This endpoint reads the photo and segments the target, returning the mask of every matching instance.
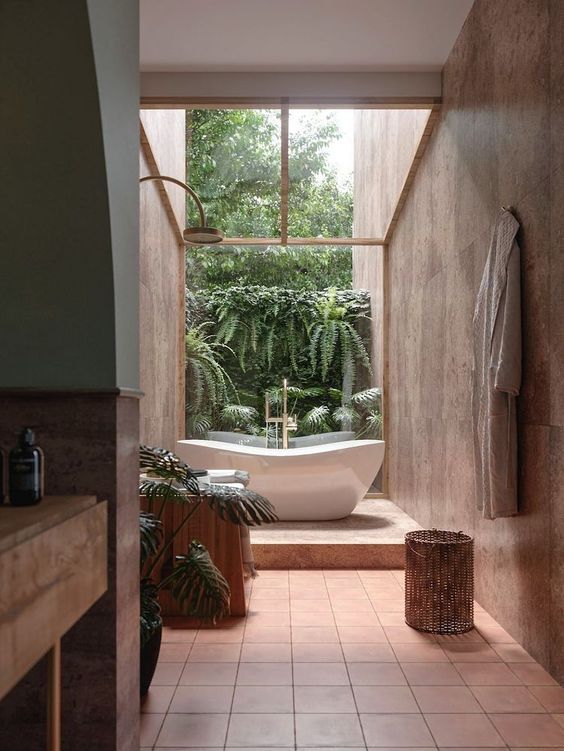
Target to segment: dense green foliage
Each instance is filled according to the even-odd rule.
[[[298,415],[300,434],[340,429],[355,430],[359,434],[378,431],[379,392],[370,389],[353,399],[353,390],[369,383],[368,326],[369,299],[366,291],[352,291],[352,252],[350,247],[291,247],[265,246],[235,247],[219,246],[187,249],[187,434],[204,435],[210,428],[256,432],[263,430],[265,392],[275,409],[283,377],[291,382],[292,412]],[[252,110],[197,110],[187,113],[187,146],[188,180],[203,199],[209,223],[221,228],[228,236],[253,236],[270,237],[279,235],[280,150],[278,113]],[[310,113],[301,116],[300,127],[290,132],[289,172],[290,176],[288,229],[293,237],[348,236],[352,234],[352,188],[329,163],[329,148],[341,134],[330,113]],[[189,222],[198,221],[191,203],[187,204]]]
[[[204,202],[208,221],[232,237],[275,237],[280,235],[280,128],[279,113],[275,110],[250,110],[192,110],[187,112],[187,180]],[[317,111],[300,117],[300,129],[289,135],[289,174],[290,180],[288,226],[291,235],[297,237],[314,237],[318,236],[349,237],[352,233],[352,185],[339,183],[336,171],[329,166],[328,147],[341,136],[330,112]],[[199,223],[193,202],[187,199],[188,216],[192,223]]]
[[[271,246],[243,246],[218,246],[187,248],[186,279],[190,289],[205,292],[219,288],[224,289],[231,286],[264,285],[300,290],[319,290],[329,287],[349,290],[352,286],[352,252],[350,247],[328,246],[289,247]]]

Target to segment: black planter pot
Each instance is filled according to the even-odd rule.
[[[162,635],[162,623],[155,631],[146,644],[141,647],[140,664],[140,688],[142,697],[146,695],[149,689],[156,668],[160,650]]]

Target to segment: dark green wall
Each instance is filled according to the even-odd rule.
[[[0,5],[0,73],[2,84],[0,135],[2,154],[0,173],[0,387],[81,388],[134,387],[138,386],[138,175],[137,86],[138,52],[137,3],[133,0],[101,0],[89,4],[86,0],[35,1],[5,0]]]

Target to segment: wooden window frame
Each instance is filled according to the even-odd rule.
[[[234,246],[255,246],[259,245],[294,246],[386,246],[396,225],[427,142],[438,114],[441,99],[433,97],[411,98],[338,98],[334,99],[320,98],[256,98],[252,99],[240,98],[141,97],[141,109],[275,109],[280,111],[281,120],[280,135],[280,237],[225,237],[221,245]],[[289,166],[289,116],[292,109],[429,109],[429,116],[408,174],[399,196],[384,237],[338,237],[304,238],[288,236]]]

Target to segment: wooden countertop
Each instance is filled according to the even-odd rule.
[[[0,506],[0,645],[0,700],[26,673],[79,619],[107,589],[107,502],[97,503],[94,496],[47,496],[39,504],[29,507]]]
[[[0,553],[4,552],[34,536],[41,533],[54,526],[61,523],[84,510],[96,504],[96,496],[45,496],[37,505],[25,507],[17,507],[6,504],[0,504]]]

